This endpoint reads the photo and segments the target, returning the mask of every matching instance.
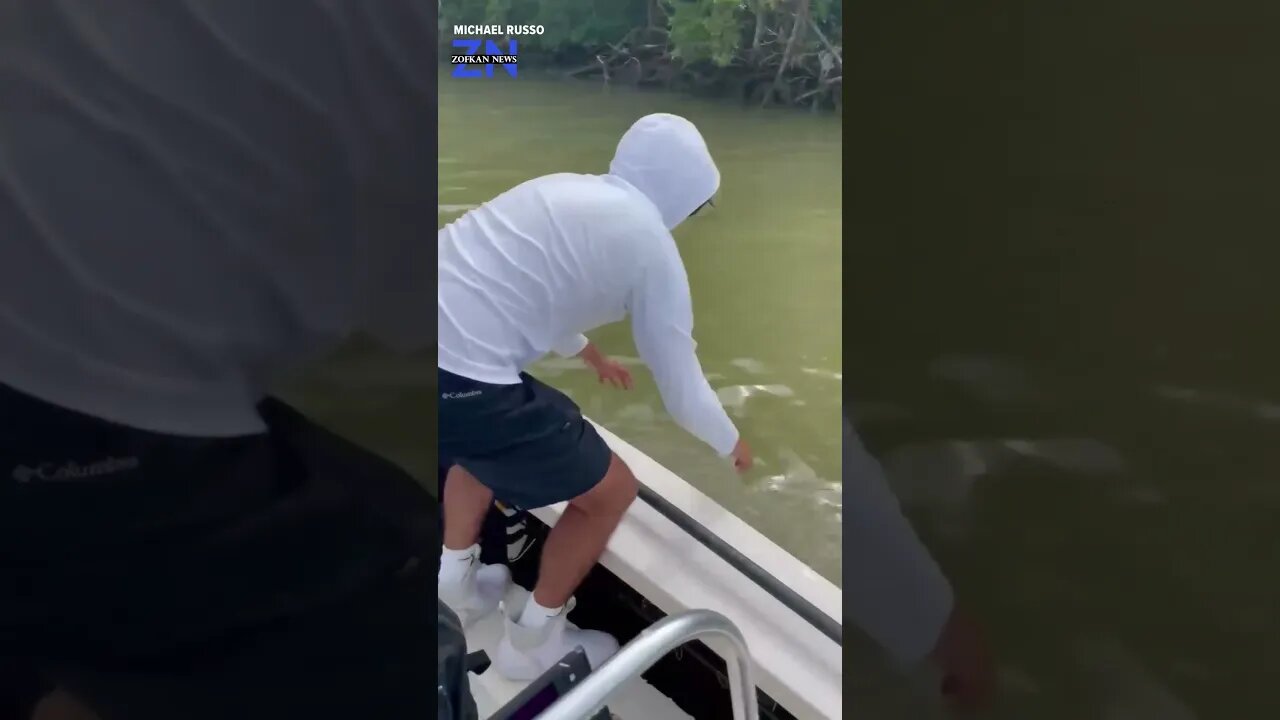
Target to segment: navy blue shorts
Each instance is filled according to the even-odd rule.
[[[267,399],[259,408],[269,432],[235,437],[209,438],[165,435],[119,425],[56,406],[0,384],[0,694],[0,718],[29,718],[36,700],[55,687],[64,688],[102,718],[205,720],[350,717],[383,718],[432,717],[437,695],[423,680],[439,660],[431,648],[436,626],[428,603],[436,592],[436,563],[439,554],[438,503],[405,471],[319,427],[281,402]]]
[[[439,413],[439,451],[443,467],[462,466],[493,492],[496,498],[504,503],[527,509],[543,507],[578,497],[601,482],[611,463],[612,451],[569,397],[523,372],[520,385],[496,385],[475,381],[438,369],[440,394]]]

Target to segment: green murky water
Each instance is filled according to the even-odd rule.
[[[866,444],[889,463],[908,508],[969,606],[989,624],[1001,667],[1001,697],[990,717],[1012,720],[1212,720],[1280,717],[1274,682],[1280,663],[1280,588],[1273,562],[1280,553],[1280,366],[1276,169],[1269,142],[1280,106],[1258,90],[1275,69],[1274,5],[1080,2],[1076,3],[899,4],[862,7],[857,102],[846,102],[847,138],[861,138],[846,167],[846,304],[847,396],[863,406]]]

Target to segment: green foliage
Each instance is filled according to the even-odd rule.
[[[636,68],[648,75],[632,82],[668,83],[675,73],[695,77],[705,87],[725,77],[773,77],[771,70],[781,63],[785,43],[798,13],[805,12],[820,31],[803,33],[787,62],[787,96],[802,100],[821,91],[838,104],[838,86],[827,87],[840,73],[825,43],[841,46],[841,0],[574,0],[438,0],[442,46],[447,46],[453,24],[527,24],[544,26],[543,35],[521,37],[520,53],[531,61],[581,68],[595,65]],[[662,74],[664,64],[670,71]]]
[[[731,64],[740,46],[744,32],[748,25],[745,21],[748,15],[741,0],[666,0],[665,4],[669,20],[669,30],[673,56],[687,62],[710,61],[721,68]]]
[[[719,66],[728,66],[750,36],[758,13],[770,16],[790,12],[796,0],[439,0],[441,31],[447,35],[453,23],[538,24],[545,27],[544,35],[524,38],[524,47],[531,51],[553,53],[577,49],[594,51],[624,41],[631,32],[646,27],[650,15],[650,1],[654,4],[656,22],[665,21],[673,56],[687,62],[711,62]],[[840,0],[810,0],[810,13],[821,26],[839,33],[841,8]]]
[[[645,24],[645,3],[628,0],[545,0],[538,4],[538,10],[532,22],[543,25],[547,32],[539,39],[546,50],[556,50],[563,46],[594,49],[622,41],[630,31]]]

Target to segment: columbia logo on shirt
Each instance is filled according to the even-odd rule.
[[[126,457],[120,458],[110,457],[97,462],[83,465],[71,460],[61,464],[51,462],[41,463],[33,466],[19,465],[12,470],[12,478],[21,484],[41,481],[71,481],[86,480],[136,469],[140,466],[138,457]]]
[[[482,394],[482,390],[470,390],[472,391],[460,392],[455,393],[453,392],[447,392],[442,394],[442,399],[449,400],[470,398]]]

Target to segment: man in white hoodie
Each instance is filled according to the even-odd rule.
[[[507,607],[506,632],[494,658],[495,670],[512,679],[533,679],[575,646],[583,646],[595,667],[618,647],[606,634],[569,627],[564,616],[574,591],[591,568],[637,492],[637,481],[570,399],[524,372],[533,362],[549,352],[580,357],[606,380],[629,386],[630,376],[589,342],[583,333],[630,316],[635,344],[675,422],[745,471],[753,458],[703,374],[695,349],[692,306],[686,273],[671,230],[714,199],[720,176],[701,135],[689,120],[665,113],[642,117],[622,137],[607,175],[553,174],[525,182],[464,215],[439,231],[438,335],[440,452],[448,472],[443,493],[445,547],[439,577],[439,595],[469,623],[495,607],[506,580],[500,568],[479,566],[477,541],[484,516],[494,499],[530,509],[568,500],[568,507],[546,541],[535,591],[520,607]]]

